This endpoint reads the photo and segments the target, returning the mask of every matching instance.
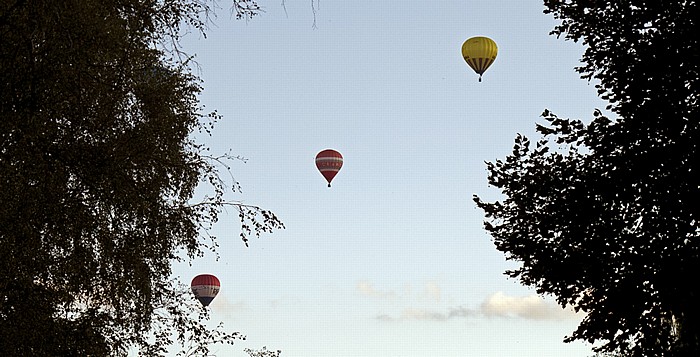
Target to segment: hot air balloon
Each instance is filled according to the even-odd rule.
[[[463,43],[462,48],[462,54],[464,59],[467,63],[479,76],[479,82],[481,82],[481,78],[483,74],[495,60],[497,55],[498,49],[496,44],[492,39],[485,37],[479,36],[470,38]]]
[[[207,307],[218,293],[220,289],[220,283],[218,278],[213,275],[205,274],[196,276],[191,283],[191,289],[197,299],[201,302],[203,306]]]
[[[331,187],[331,182],[341,168],[343,164],[343,159],[342,155],[338,152],[329,148],[318,153],[315,160],[316,165],[318,169],[321,173],[326,179],[328,183],[328,187]]]

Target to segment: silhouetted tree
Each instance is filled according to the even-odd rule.
[[[526,137],[517,135],[513,152],[506,159],[487,164],[490,184],[502,191],[504,199],[487,203],[475,196],[475,203],[486,212],[485,228],[493,237],[497,248],[509,259],[521,262],[521,267],[505,273],[544,294],[553,294],[562,306],[570,305],[587,314],[579,326],[565,341],[582,340],[601,344],[594,350],[634,356],[671,356],[700,355],[700,339],[698,306],[700,285],[694,283],[700,272],[700,181],[698,85],[700,63],[697,20],[700,16],[696,1],[545,0],[545,11],[561,21],[552,33],[587,45],[579,71],[584,79],[597,80],[597,92],[611,104],[607,107],[618,117],[613,121],[597,110],[589,124],[577,119],[563,119],[546,110],[542,115],[548,124],[536,126],[542,136],[533,147]]]
[[[204,31],[211,3],[197,0],[142,1],[132,0],[97,1],[85,0],[36,1],[10,0],[0,2],[0,351],[6,356],[88,356],[121,355],[134,348],[146,355],[162,354],[173,340],[198,353],[207,353],[209,342],[232,342],[242,335],[204,327],[208,312],[202,310],[184,284],[170,280],[172,261],[200,256],[204,246],[216,247],[214,236],[209,242],[201,233],[214,223],[223,205],[237,206],[244,227],[243,238],[284,227],[271,211],[224,200],[224,192],[230,188],[219,176],[219,165],[226,157],[208,157],[206,147],[190,139],[194,131],[210,130],[217,113],[203,114],[197,96],[202,89],[178,46],[181,28],[189,26]],[[254,16],[259,9],[253,1],[234,0],[232,8],[240,18]],[[202,182],[211,183],[210,196],[194,201],[195,189]]]

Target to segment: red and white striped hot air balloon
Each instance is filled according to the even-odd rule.
[[[195,296],[204,306],[208,306],[214,298],[218,293],[220,289],[220,282],[218,278],[213,275],[207,274],[197,275],[192,281],[191,284],[191,289]]]
[[[328,183],[328,187],[331,187],[331,182],[341,168],[343,164],[343,159],[342,155],[338,152],[329,148],[318,153],[315,160],[316,166],[323,176],[324,176]]]

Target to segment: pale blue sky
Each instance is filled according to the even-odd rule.
[[[516,263],[506,262],[482,228],[483,214],[472,202],[473,193],[490,200],[499,196],[487,186],[485,162],[506,157],[518,132],[531,136],[545,107],[564,117],[590,118],[594,108],[605,108],[593,85],[581,80],[575,72],[583,47],[548,35],[557,22],[543,11],[542,1],[319,1],[314,30],[311,1],[285,0],[287,15],[281,1],[259,0],[266,13],[247,22],[231,19],[225,2],[206,39],[192,33],[184,40],[185,50],[196,55],[205,89],[201,100],[208,110],[216,109],[224,117],[210,137],[201,137],[216,153],[231,152],[249,159],[247,163],[233,162],[232,172],[244,191],[228,197],[274,211],[288,228],[242,245],[236,212],[224,213],[213,231],[219,238],[221,260],[208,255],[189,265],[176,265],[175,273],[187,284],[197,273],[217,274],[223,289],[211,306],[213,324],[223,321],[228,330],[241,332],[249,338],[231,347],[217,347],[218,356],[245,356],[244,348],[282,349],[282,357],[349,356],[591,356],[590,346],[581,343],[563,344],[562,339],[576,328],[579,319],[502,274]],[[460,47],[467,38],[481,35],[491,37],[499,46],[498,57],[479,84],[477,76],[461,58]],[[342,152],[345,161],[330,190],[313,163],[316,153],[328,147]]]

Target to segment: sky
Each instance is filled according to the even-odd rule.
[[[213,346],[216,356],[247,356],[243,348],[281,350],[284,357],[482,356],[592,356],[591,346],[581,342],[563,343],[563,338],[573,332],[583,316],[557,306],[552,297],[540,296],[502,273],[519,265],[506,259],[483,229],[484,216],[471,199],[475,193],[488,202],[499,198],[499,192],[488,186],[485,162],[507,157],[518,132],[536,140],[534,128],[545,108],[563,117],[590,119],[595,108],[606,108],[593,86],[575,72],[584,47],[548,34],[558,22],[544,12],[541,0],[447,1],[276,1],[258,0],[265,12],[248,21],[231,18],[227,2],[223,2],[205,38],[193,31],[183,39],[183,49],[194,56],[204,89],[200,99],[206,111],[216,110],[223,116],[209,136],[196,136],[216,154],[231,153],[247,160],[231,162],[231,173],[243,190],[226,198],[272,210],[287,227],[242,244],[237,212],[229,208],[210,232],[218,237],[219,259],[210,253],[188,264],[175,264],[173,273],[186,284],[197,274],[214,274],[221,280],[221,290],[210,306],[212,327],[222,321],[228,331],[241,331],[248,338],[231,346]],[[461,56],[461,43],[473,36],[489,36],[499,45],[498,57],[480,81]],[[315,154],[329,147],[342,153],[345,163],[329,188],[314,164]]]

